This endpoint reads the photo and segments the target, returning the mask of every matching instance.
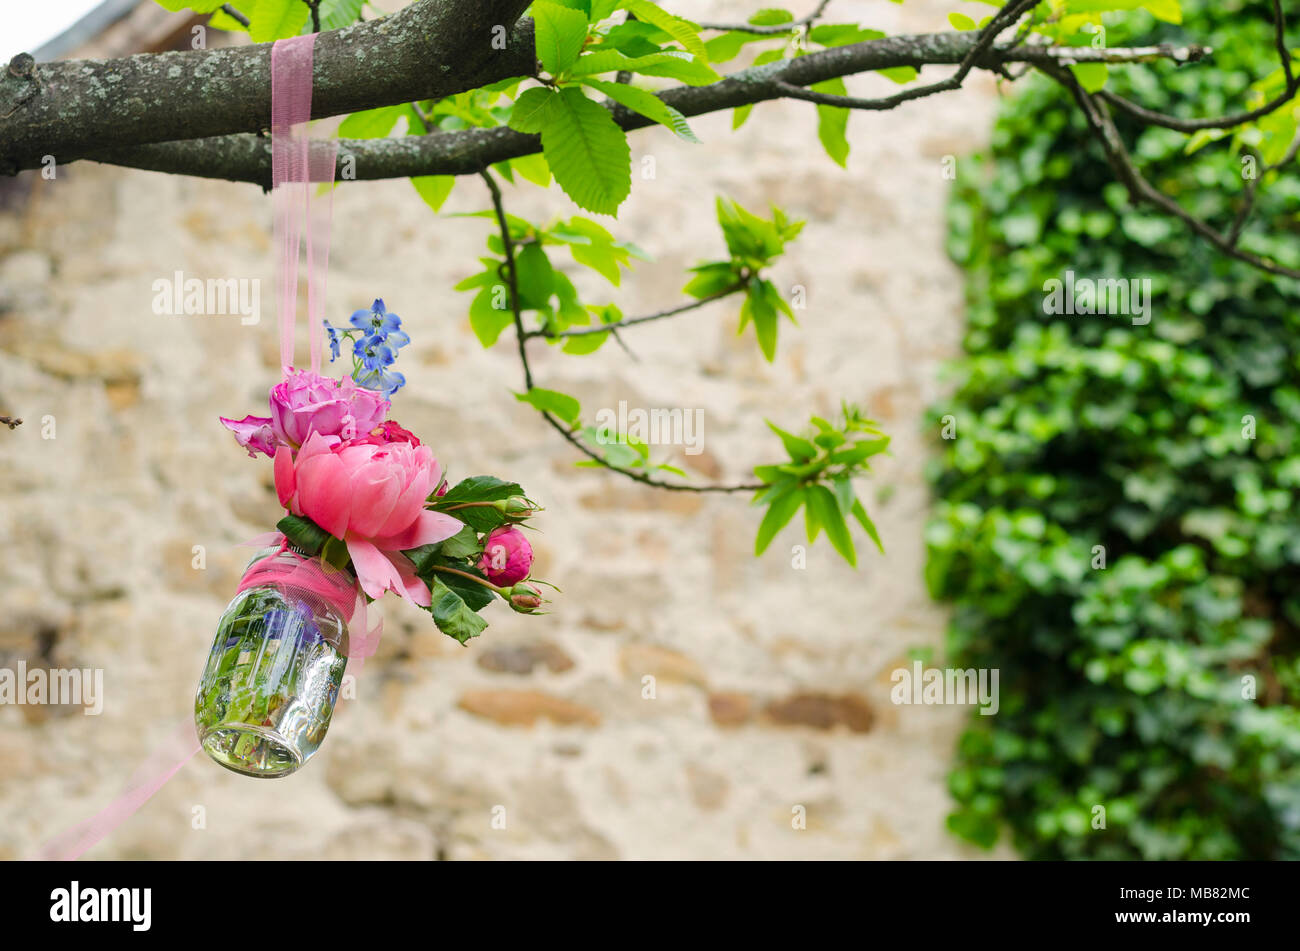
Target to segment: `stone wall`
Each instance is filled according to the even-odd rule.
[[[616,289],[574,272],[586,295],[642,314],[678,302],[685,267],[722,250],[711,199],[726,194],[759,211],[772,201],[809,223],[775,275],[809,290],[799,329],[783,324],[778,361],[766,364],[730,301],[625,334],[636,359],[612,345],[585,359],[534,345],[538,381],[579,395],[587,413],[618,405],[704,409],[704,453],[676,458],[698,479],[738,479],[780,452],[762,420],[792,427],[849,399],[863,404],[895,438],[866,494],[889,551],[850,570],[822,541],[792,568],[803,528],[791,526],[759,561],[751,556],[757,517],[744,499],[660,493],[573,464],[577,456],[511,395],[521,378],[509,339],[484,352],[466,325],[468,297],[450,288],[473,269],[489,223],[450,215],[488,207],[482,183],[464,178],[439,217],[403,182],[349,184],[337,190],[329,298],[335,320],[381,295],[412,332],[394,414],[431,444],[454,478],[485,471],[518,478],[543,504],[537,573],[564,588],[546,618],[520,618],[493,607],[487,632],[463,649],[404,603],[388,604],[381,653],[366,664],[315,760],[289,780],[258,784],[197,758],[136,815],[88,854],[96,858],[955,858],[976,855],[945,833],[945,773],[965,709],[892,706],[888,676],[916,648],[938,648],[945,618],[923,591],[921,529],[927,508],[921,409],[942,392],[939,366],[956,352],[963,317],[960,276],[943,254],[944,155],[965,153],[987,135],[995,97],[983,78],[961,93],[850,120],[853,153],[846,173],[821,153],[809,104],[765,103],[735,135],[728,115],[694,119],[700,147],[652,130],[633,135],[633,165],[653,155],[656,178],[638,182],[613,230],[654,254]],[[0,432],[0,663],[103,668],[106,700],[99,717],[69,707],[0,707],[0,857],[16,858],[102,807],[188,711],[215,624],[249,554],[239,543],[272,527],[279,515],[267,461],[248,460],[215,419],[258,411],[279,371],[271,291],[270,201],[256,188],[80,164],[6,185],[0,212],[0,411],[25,418],[18,430]],[[187,277],[261,279],[263,319],[155,316],[152,283],[180,271]],[[944,29],[945,3],[837,3],[837,16],[895,32]],[[510,211],[541,219],[575,211],[560,193],[526,186],[505,192]],[[674,4],[699,19],[741,19],[751,3]],[[854,82],[863,93],[890,85],[871,76]],[[655,698],[643,699],[643,677],[655,677]]]

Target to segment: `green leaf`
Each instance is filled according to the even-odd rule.
[[[576,424],[581,410],[579,401],[573,397],[558,391],[535,387],[525,392],[516,394],[516,399],[528,403],[540,411],[550,413],[567,423]]]
[[[733,112],[733,116],[732,127],[733,131],[742,127],[753,111],[754,104],[748,104],[737,107]]]
[[[510,166],[523,178],[542,187],[549,187],[551,180],[551,173],[544,156],[541,153],[523,156],[510,160]]]
[[[765,550],[779,531],[786,526],[804,503],[805,498],[803,489],[791,486],[783,493],[771,499],[766,512],[759,526],[755,541],[755,557],[760,556]]]
[[[691,129],[685,117],[677,110],[649,91],[621,83],[587,78],[582,80],[583,84],[606,94],[609,98],[646,117],[669,128],[680,137],[695,143],[700,141]]]
[[[155,0],[166,10],[176,12],[186,9],[190,9],[196,13],[211,13],[218,10],[222,7],[225,0]]]
[[[208,22],[209,28],[232,32],[248,33],[248,27],[228,14],[222,9],[218,8],[212,14]]]
[[[856,551],[846,522],[834,495],[823,485],[818,484],[807,487],[807,506],[814,511],[818,521],[825,530],[834,548],[850,565],[856,567]]]
[[[588,98],[576,87],[565,87],[547,112],[542,132],[543,150],[549,166],[561,188],[580,207],[597,213],[613,215],[630,192],[631,184],[630,149],[624,132],[615,122],[610,112]]]
[[[558,94],[555,90],[547,87],[533,87],[524,91],[514,102],[508,124],[510,128],[523,133],[540,133],[545,126],[548,113]]]
[[[276,527],[288,540],[290,544],[311,556],[315,556],[332,536],[309,519],[288,513],[277,522]]]
[[[463,645],[470,639],[478,635],[487,625],[486,621],[470,607],[458,593],[452,590],[439,577],[434,579],[431,588],[431,604],[429,609],[438,628],[444,633],[454,638]]]
[[[970,17],[964,14],[957,12],[948,13],[948,20],[954,29],[961,31],[968,31],[976,28],[976,22]]]
[[[818,122],[818,137],[828,156],[840,166],[845,167],[850,148],[846,135],[850,111],[846,108],[817,104]],[[843,79],[835,78],[809,87],[814,91],[827,94],[843,96],[848,93]]]
[[[338,133],[340,138],[381,138],[389,135],[400,117],[407,114],[408,105],[382,107],[353,113],[343,119],[339,126]]]
[[[507,308],[498,309],[494,305],[495,300],[504,296],[504,285],[495,284],[481,289],[471,304],[469,314],[471,328],[483,347],[491,347],[497,340],[501,332],[513,322],[513,313]],[[503,290],[497,291],[498,286]]]
[[[455,176],[446,175],[412,177],[410,181],[420,196],[435,212],[439,211],[455,185]]]
[[[797,462],[806,462],[817,456],[818,452],[816,446],[810,441],[804,438],[788,432],[778,427],[770,421],[765,421],[770,429],[781,439],[784,447],[791,458]]]
[[[518,483],[505,481],[491,475],[479,475],[466,478],[450,488],[445,495],[434,498],[435,507],[442,508],[452,504],[469,502],[498,501],[525,494]]]
[[[1083,63],[1071,65],[1071,69],[1082,87],[1088,92],[1093,93],[1100,91],[1106,85],[1108,77],[1108,66],[1104,63]]]
[[[359,21],[361,10],[367,0],[326,0],[321,4],[320,11],[321,31],[327,31],[339,29],[355,24]]]
[[[249,34],[253,42],[260,43],[296,36],[309,18],[310,10],[302,0],[253,0],[243,11],[250,21]]]
[[[435,575],[448,589],[458,595],[472,611],[480,611],[492,602],[496,596],[489,588],[463,577],[447,572],[439,572]],[[483,577],[475,566],[461,563],[458,568],[477,577]]]
[[[555,272],[545,252],[540,244],[533,243],[523,247],[516,255],[517,281],[521,306],[525,308],[540,309],[546,307],[555,289]]]
[[[879,74],[898,84],[906,84],[916,79],[919,74],[916,68],[909,66],[899,66],[878,70]]]
[[[882,555],[885,553],[881,539],[873,522],[868,515],[860,500],[855,499],[851,510],[852,514],[870,537]]]
[[[565,72],[576,62],[587,36],[588,26],[587,18],[582,11],[543,0],[532,3],[530,10],[535,24],[536,54],[546,71],[554,76]]]
[[[403,552],[413,563],[417,575],[427,575],[433,566],[449,559],[468,559],[476,557],[480,551],[477,532],[470,525],[465,525],[456,535],[442,541],[407,550]]]
[[[706,64],[687,53],[675,50],[666,50],[632,58],[619,51],[603,49],[584,54],[569,74],[576,77],[621,71],[675,79],[689,85],[704,85],[719,81],[722,77]]]
[[[650,24],[662,30],[682,45],[686,51],[702,59],[707,59],[708,54],[703,43],[698,36],[698,28],[693,24],[669,13],[649,0],[623,0],[622,6],[635,16],[639,20]]]

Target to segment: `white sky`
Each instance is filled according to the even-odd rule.
[[[70,26],[99,4],[99,0],[42,0],[18,4],[4,3],[5,7],[16,7],[3,12],[3,27],[0,31],[0,63],[7,63],[12,56],[23,51],[32,52],[38,47]]]

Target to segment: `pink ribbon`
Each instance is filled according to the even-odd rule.
[[[311,371],[319,373],[328,261],[337,142],[309,139],[307,124],[311,117],[313,51],[316,34],[276,41],[271,52],[272,94],[272,190],[274,241],[277,248],[277,303],[282,371],[287,377],[293,366],[299,262],[304,237],[306,248],[308,330]],[[75,860],[124,822],[177,773],[201,749],[192,717],[171,730],[167,739],[137,769],[118,798],[100,812],[47,842],[35,857],[46,860]],[[315,592],[333,604],[341,604],[340,613],[360,622],[349,634],[349,658],[358,658],[359,666],[376,651],[383,623],[377,616],[373,627],[367,627],[367,599],[356,584],[348,586],[341,573],[333,579],[308,559],[296,556],[302,560],[287,567],[271,568],[266,558],[249,567],[238,590],[262,583],[292,583]],[[320,200],[312,203],[312,183],[330,183]],[[279,533],[270,533],[272,544],[288,544]]]

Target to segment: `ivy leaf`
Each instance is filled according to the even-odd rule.
[[[698,35],[698,28],[690,22],[669,13],[648,0],[625,0],[621,5],[642,22],[648,23],[662,30],[682,45],[686,51],[702,59],[707,59],[708,53]]]
[[[571,425],[577,423],[581,409],[580,403],[576,398],[558,391],[535,387],[525,392],[516,394],[516,399],[531,405],[539,411],[548,412]]]
[[[309,18],[310,10],[302,0],[255,0],[248,9],[243,11],[250,21],[249,36],[256,44],[296,36]]]
[[[699,143],[698,139],[681,113],[649,91],[621,83],[587,78],[582,80],[583,84],[604,93],[616,102],[654,121],[667,127],[680,137],[692,142]]]
[[[576,62],[587,36],[588,26],[586,15],[580,10],[544,0],[539,0],[530,7],[535,26],[536,54],[546,71],[554,76],[565,72]]]
[[[547,112],[541,132],[544,155],[553,174],[563,190],[580,207],[597,213],[613,215],[631,190],[631,169],[630,152],[625,133],[615,122],[609,111],[587,97],[576,86],[562,89]]]
[[[814,512],[819,523],[826,531],[828,537],[836,551],[852,566],[856,567],[856,551],[846,522],[834,495],[823,485],[818,484],[807,487],[807,507]]]
[[[487,622],[471,608],[457,592],[452,590],[439,578],[435,578],[431,586],[431,604],[429,609],[439,630],[463,644],[477,635],[487,626]]]
[[[779,531],[787,525],[805,502],[804,490],[792,484],[782,493],[770,498],[767,511],[760,523],[755,541],[755,557],[760,556],[769,545]]]

